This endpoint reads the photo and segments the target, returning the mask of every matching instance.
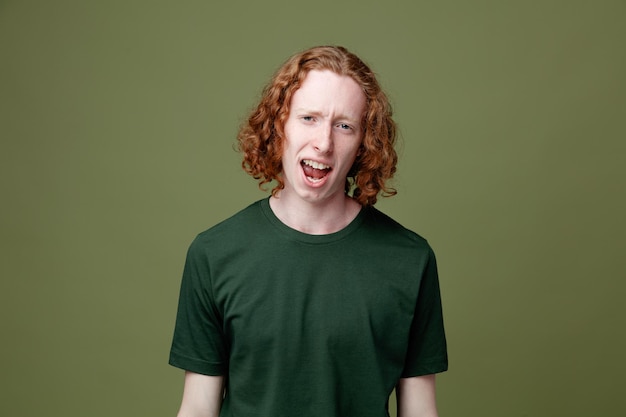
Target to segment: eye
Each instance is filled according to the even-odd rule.
[[[306,122],[312,122],[314,121],[314,117],[312,116],[302,116],[301,119]]]
[[[337,126],[339,129],[348,131],[353,130],[352,126],[349,125],[344,123],[339,123]]]

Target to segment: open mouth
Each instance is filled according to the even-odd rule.
[[[322,179],[328,175],[332,168],[330,166],[311,160],[305,159],[301,163],[304,172],[307,179],[314,183],[322,181]]]

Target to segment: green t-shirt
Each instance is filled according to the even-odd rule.
[[[447,353],[435,256],[425,239],[403,227],[373,207],[364,208],[344,230],[326,235],[308,235],[287,227],[271,211],[268,199],[263,199],[199,235],[190,246],[183,275],[177,319],[169,364],[199,374],[226,376],[227,386],[220,416],[305,417],[388,417],[388,399],[399,378],[442,372],[447,369]]]

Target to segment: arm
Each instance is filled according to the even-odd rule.
[[[435,374],[421,376],[408,378],[401,378],[398,382],[396,389],[397,405],[397,417],[438,417],[435,394]]]
[[[182,402],[177,417],[218,417],[223,399],[223,376],[208,376],[186,371],[185,376],[184,389]]]

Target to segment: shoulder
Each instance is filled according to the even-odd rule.
[[[373,234],[380,238],[389,239],[400,244],[405,244],[417,248],[426,252],[433,252],[426,238],[415,232],[407,228],[386,214],[371,206],[366,208],[365,219],[365,225],[368,232]]]
[[[217,245],[224,245],[234,240],[240,241],[246,237],[255,233],[264,223],[264,215],[261,207],[262,199],[253,203],[226,219],[201,232],[196,236],[191,245],[191,249],[196,249],[210,247],[214,247]]]

